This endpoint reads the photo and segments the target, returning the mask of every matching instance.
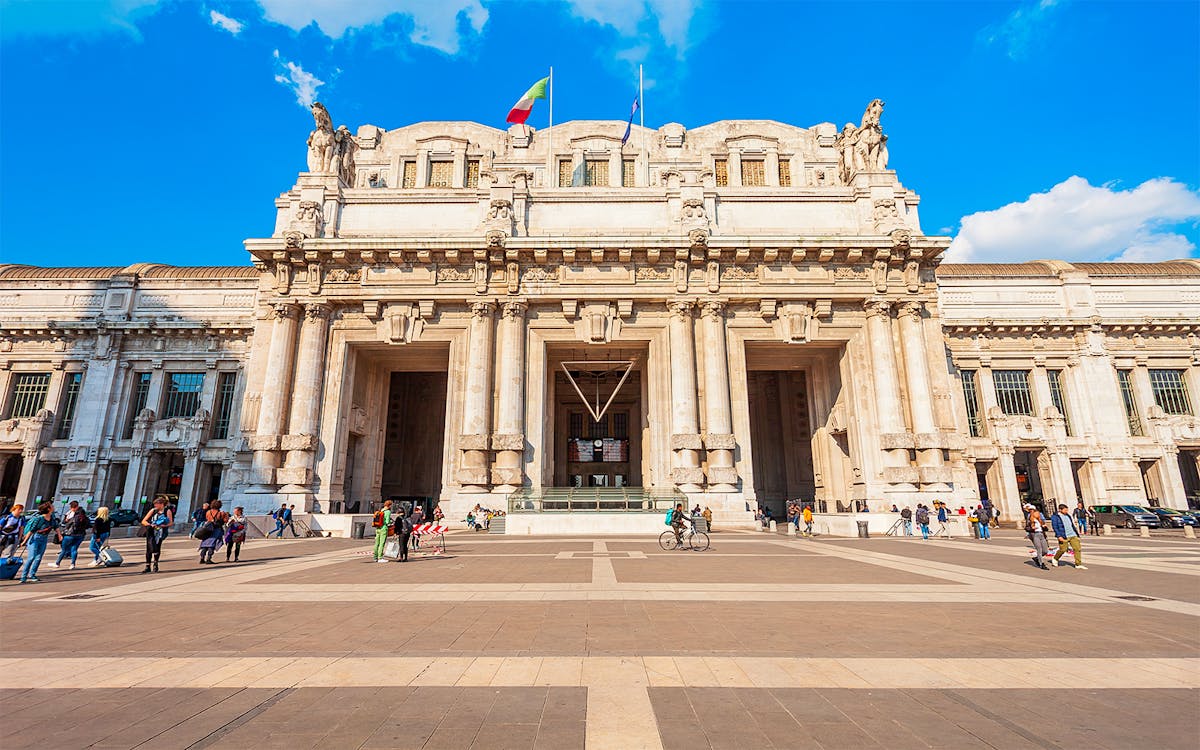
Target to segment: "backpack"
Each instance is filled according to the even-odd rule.
[[[6,535],[10,535],[18,533],[20,529],[22,519],[10,513],[3,518],[2,525],[0,525],[0,532]]]
[[[930,519],[929,513],[926,509],[922,508],[917,510],[916,515],[916,519],[918,524],[928,524]]]
[[[673,520],[674,509],[670,509],[667,513],[665,519],[664,524],[670,526]]]
[[[384,512],[381,510],[375,512],[372,523],[372,526],[377,529],[383,527],[385,523],[385,519]]]
[[[217,528],[215,523],[211,521],[206,521],[198,527],[194,534],[195,538],[203,541],[208,539],[213,536]]]

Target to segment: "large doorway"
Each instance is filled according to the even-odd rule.
[[[788,500],[814,501],[816,492],[812,447],[812,419],[808,378],[805,371],[752,371],[747,374],[755,493],[760,505],[770,510],[774,517],[782,518]]]
[[[1200,451],[1192,449],[1193,450],[1180,450],[1178,456],[1178,464],[1189,509],[1200,509]]]
[[[618,488],[643,486],[642,455],[644,422],[645,350],[609,347],[601,348],[592,347],[585,350],[563,349],[549,352],[550,379],[553,408],[554,486],[576,488]]]
[[[446,372],[415,372],[391,372],[388,394],[381,490],[384,499],[423,506],[429,513],[441,490],[448,376]]]
[[[1045,514],[1050,513],[1049,509],[1052,504],[1047,504],[1045,495],[1046,487],[1040,467],[1044,452],[1040,448],[1031,450],[1017,450],[1014,454],[1014,466],[1018,496],[1022,502],[1032,504]]]

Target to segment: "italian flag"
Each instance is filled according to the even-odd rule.
[[[509,112],[507,119],[508,123],[524,124],[531,112],[535,100],[547,98],[548,77],[538,81],[526,91]]]

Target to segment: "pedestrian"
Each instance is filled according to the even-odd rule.
[[[1034,546],[1034,561],[1036,566],[1044,570],[1050,569],[1043,560],[1049,553],[1045,532],[1045,527],[1043,519],[1039,511],[1032,504],[1027,504],[1023,507],[1027,512],[1025,527],[1028,537]]]
[[[229,563],[232,552],[233,562],[239,562],[241,548],[246,539],[248,523],[244,515],[244,507],[236,507],[226,526],[225,539],[226,552],[225,559]]]
[[[813,515],[811,507],[806,504],[803,509],[802,515],[805,526],[804,536],[809,537],[813,536]]]
[[[444,519],[444,513],[440,507],[440,501],[434,508],[433,514],[433,518],[435,523],[440,525]]]
[[[61,550],[55,561],[49,566],[57,569],[64,559],[70,558],[69,570],[74,570],[76,566],[78,550],[90,526],[90,522],[85,512],[79,505],[78,501],[72,500],[69,504],[61,524]]]
[[[111,523],[109,519],[109,507],[99,507],[96,518],[92,525],[92,536],[90,544],[90,549],[94,558],[93,562],[88,567],[96,567],[101,566],[100,555],[109,538],[111,530]]]
[[[374,561],[385,563],[384,551],[392,523],[392,507],[393,503],[390,499],[384,501],[380,510],[376,511],[373,518],[372,525],[375,530],[375,539],[373,553]]]
[[[925,505],[919,503],[916,510],[915,519],[924,540],[928,540],[930,532],[929,528],[930,516],[928,509]]]
[[[209,503],[205,502],[201,507],[196,509],[192,514],[193,528],[191,533],[193,536],[201,524],[205,521],[209,507]]]
[[[1068,548],[1072,551],[1075,570],[1086,570],[1082,563],[1080,533],[1079,529],[1076,525],[1067,505],[1059,504],[1057,513],[1051,519],[1053,528],[1058,544],[1058,548],[1052,559],[1055,567],[1059,567],[1059,561]]]
[[[407,562],[409,549],[410,539],[413,533],[413,526],[411,518],[406,515],[402,509],[396,516],[393,530],[395,534],[398,534],[399,548],[399,562]]]
[[[976,510],[976,521],[980,540],[990,540],[990,532],[989,528],[990,520],[990,511],[986,506],[980,505]]]
[[[705,506],[704,510],[701,514],[704,518],[709,532],[712,532],[712,512],[708,506]]]
[[[944,534],[947,539],[952,538],[946,525],[948,521],[948,516],[946,504],[934,501],[937,509],[937,519],[939,523],[939,529],[937,533]]]
[[[284,514],[284,521],[287,527],[292,531],[294,539],[299,537],[299,536],[295,528],[294,523],[295,505],[291,504],[286,510]],[[279,535],[282,539],[282,530]]]
[[[174,521],[174,516],[168,506],[166,499],[160,496],[155,498],[151,508],[141,520],[141,526],[146,539],[146,564],[142,573],[159,572],[159,566],[162,544],[169,534],[170,528]]]
[[[23,532],[22,528],[25,523],[23,516],[24,506],[17,503],[0,519],[0,558],[5,557],[5,552],[10,546],[12,554],[16,552]]]
[[[416,530],[424,521],[424,508],[414,503],[410,519],[414,529],[412,536],[411,546],[414,551],[420,548],[420,535]],[[490,521],[493,513],[487,509],[483,509],[485,515],[484,526],[485,530],[490,529]]]
[[[271,533],[276,535],[278,539],[282,539],[284,527],[284,515],[287,508],[286,504],[281,504],[281,507],[272,513],[272,517],[275,521],[275,527]]]
[[[907,506],[902,510],[900,512],[900,516],[903,523],[904,532],[905,536],[913,536],[913,530],[912,521],[913,515],[912,510]]]
[[[198,564],[215,564],[212,557],[224,542],[225,525],[229,519],[229,514],[221,509],[223,503],[219,500],[215,500],[210,503],[210,507],[205,517],[205,525],[211,525],[211,532],[206,538],[202,540],[199,546],[200,559]]]
[[[1089,525],[1088,518],[1088,512],[1082,500],[1078,500],[1074,513],[1074,517],[1080,536],[1087,534]]]
[[[900,512],[898,506],[894,503],[892,507],[890,512],[895,513],[896,513]]]
[[[38,515],[33,516],[25,525],[24,534],[21,544],[27,548],[27,557],[21,576],[21,583],[31,582],[35,583],[39,582],[37,575],[38,568],[46,550],[50,534],[57,533],[59,522],[53,511],[53,502],[45,502],[38,506]]]

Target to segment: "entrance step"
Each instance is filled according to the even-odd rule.
[[[492,519],[488,527],[488,534],[506,534],[506,520],[504,516],[495,516]]]

